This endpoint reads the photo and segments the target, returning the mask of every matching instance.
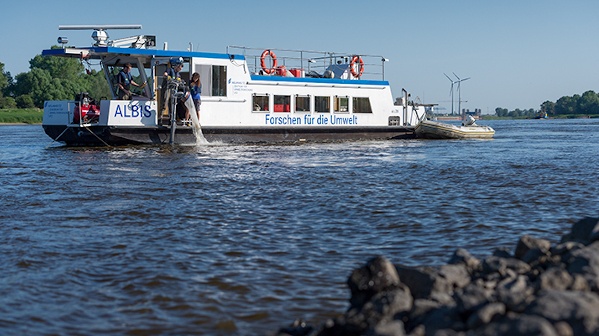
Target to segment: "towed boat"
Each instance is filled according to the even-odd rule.
[[[171,144],[189,144],[198,142],[198,133],[209,142],[267,142],[413,138],[415,129],[425,114],[424,105],[408,104],[408,93],[404,90],[398,104],[394,103],[389,83],[384,78],[384,63],[388,61],[383,56],[297,50],[267,49],[229,46],[224,54],[192,51],[176,51],[168,50],[166,42],[163,50],[156,50],[156,36],[142,35],[108,41],[107,29],[140,29],[140,27],[127,26],[59,26],[59,30],[91,29],[96,43],[91,47],[52,49],[42,51],[43,56],[77,58],[84,62],[97,59],[104,72],[113,97],[100,99],[81,92],[73,101],[45,101],[42,127],[52,139],[72,145]],[[191,111],[193,107],[186,84],[193,73],[199,73],[202,82],[199,119],[190,121],[182,120],[177,110],[182,106]],[[118,100],[117,73],[126,63],[130,63],[134,81],[144,84],[142,90],[128,100]],[[183,64],[180,83],[162,77],[172,59],[179,59]]]
[[[462,125],[455,125],[428,120],[422,120],[415,129],[416,136],[420,138],[435,139],[458,139],[481,138],[491,138],[495,135],[495,130],[489,126],[479,125],[476,124],[474,119],[472,116],[468,116],[462,123]]]

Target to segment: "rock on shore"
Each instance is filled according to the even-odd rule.
[[[311,326],[299,320],[277,332],[277,336],[462,336],[535,335],[549,336],[599,335],[599,218],[584,218],[573,225],[571,232],[563,236],[559,244],[552,245],[549,241],[525,235],[520,238],[513,254],[503,249],[498,249],[483,260],[478,260],[463,249],[458,249],[446,264],[438,267],[410,267],[392,264],[389,260],[381,256],[370,259],[365,265],[353,271],[348,280],[351,297],[348,310],[343,316],[318,326]]]

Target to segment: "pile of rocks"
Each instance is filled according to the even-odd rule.
[[[395,266],[384,257],[376,257],[368,261],[364,266],[353,271],[347,282],[351,291],[350,307],[343,317],[328,321],[321,326],[310,326],[299,320],[289,327],[280,329],[277,336],[348,336],[359,335],[376,336],[426,336],[461,335],[465,336],[494,335],[544,335],[548,336],[599,335],[599,218],[585,218],[574,224],[570,233],[563,236],[560,243],[552,246],[549,241],[524,235],[520,239],[513,255],[504,249],[495,250],[492,255],[481,261],[473,257],[465,249],[458,249],[446,265],[435,267],[415,267]]]

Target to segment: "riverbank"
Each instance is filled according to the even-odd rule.
[[[0,109],[0,124],[41,124],[43,119],[43,110],[35,108],[23,109],[18,109]]]
[[[365,265],[353,271],[347,281],[351,294],[349,308],[342,317],[330,320],[319,326],[311,326],[297,319],[290,327],[280,329],[276,336],[379,335],[391,336],[460,335],[464,336],[519,335],[571,336],[599,334],[599,218],[587,217],[573,224],[570,232],[562,236],[560,242],[553,245],[547,240],[524,235],[518,240],[514,253],[502,248],[493,251],[491,256],[479,260],[463,249],[458,249],[446,264],[438,267],[410,267],[392,264],[389,260],[381,256],[370,259]]]

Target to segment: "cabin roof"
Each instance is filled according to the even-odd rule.
[[[230,58],[245,60],[245,55],[225,54],[201,52],[166,50],[142,49],[130,48],[108,47],[86,47],[83,48],[46,49],[42,51],[42,56],[75,57],[79,58],[80,56],[89,57],[96,59],[102,56],[115,55],[142,56],[171,57],[194,57],[201,58],[224,59],[232,59]]]

